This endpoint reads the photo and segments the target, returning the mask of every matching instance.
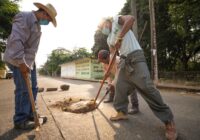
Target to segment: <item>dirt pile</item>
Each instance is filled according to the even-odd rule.
[[[66,98],[68,99],[64,99],[64,101],[58,101],[54,104],[50,106],[52,107],[61,108],[62,111],[77,113],[85,113],[90,111],[94,111],[92,110],[96,109],[96,103],[94,103],[94,100],[85,99],[77,98]]]

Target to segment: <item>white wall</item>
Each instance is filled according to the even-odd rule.
[[[71,78],[75,77],[76,74],[75,63],[73,62],[69,63],[63,64],[61,66],[61,77],[64,78],[69,78],[67,77]]]

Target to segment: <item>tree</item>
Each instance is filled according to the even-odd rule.
[[[64,63],[79,59],[81,58],[90,57],[91,55],[85,48],[81,48],[75,49],[71,52],[72,51],[67,50],[64,48],[59,48],[54,50],[53,50],[49,56],[46,62],[39,71],[40,74],[42,74],[54,76],[60,75],[61,69],[60,65]]]
[[[196,0],[181,0],[183,1],[176,0],[172,0],[170,1],[169,10],[170,18],[172,22],[171,27],[171,31],[172,29],[175,33],[176,43],[174,46],[175,47],[177,52],[178,58],[177,58],[181,64],[180,69],[184,70],[188,70],[188,64],[191,59],[197,55],[200,51],[200,37],[199,39],[200,33],[200,17],[199,13],[200,9],[199,4],[200,6],[200,1]]]
[[[8,37],[11,31],[12,25],[12,20],[15,15],[15,14],[19,12],[19,7],[16,2],[8,0],[1,0],[0,3],[0,52],[4,52],[5,48],[5,41]]]
[[[158,71],[157,56],[157,45],[156,32],[155,19],[155,15],[154,0],[149,0],[149,9],[150,15],[151,35],[151,65],[152,71],[151,69],[152,73],[151,74],[152,78],[156,84],[158,81]]]
[[[164,70],[175,70],[175,67],[177,59],[176,56],[177,56],[175,47],[173,47],[176,41],[175,34],[170,28],[171,27],[171,23],[170,16],[168,12],[169,2],[169,0],[165,1],[161,1],[161,0],[155,3],[156,22],[157,38],[157,50],[159,70],[163,71]]]
[[[149,25],[150,21],[149,16],[149,8],[148,1],[144,0],[136,0],[137,12],[138,31],[139,42],[144,51],[148,66],[152,65],[151,64],[151,59],[150,36],[150,28],[147,28],[144,31],[145,24],[147,24],[147,27],[151,26]],[[131,11],[131,0],[127,0],[127,1],[124,5],[124,6],[119,13],[121,15],[125,15],[132,14]]]
[[[15,2],[7,0],[0,0],[0,68],[4,68],[5,66],[4,62],[1,59],[1,53],[5,51],[6,45],[6,39],[7,39],[9,34],[10,34],[12,26],[12,19],[17,12],[19,12],[19,8],[17,4]]]
[[[40,71],[42,71],[42,70],[47,72],[48,76],[50,74],[52,76],[54,75],[55,76],[60,74],[60,67],[59,65],[65,62],[73,60],[72,59],[71,55],[72,53],[72,52],[67,50],[63,48],[59,48],[54,50],[53,50],[51,54],[48,57],[47,61],[43,67],[44,68]]]
[[[72,55],[71,54],[72,60],[80,59],[81,58],[90,57],[91,55],[87,50],[86,48],[77,48],[79,49],[74,49]]]
[[[199,39],[200,31],[200,17],[199,13],[200,9],[199,4],[200,6],[200,1],[194,0],[165,0],[167,1],[159,0],[155,0],[155,10],[156,26],[157,42],[158,66],[160,71],[167,71],[171,70],[175,71],[186,70],[193,70],[199,68],[200,50],[200,37]],[[149,24],[149,16],[148,1],[143,0],[137,1],[136,2],[137,7],[138,21],[138,33],[140,38],[140,36],[145,23],[146,22]],[[151,61],[150,52],[150,28],[147,28],[144,33],[140,42],[143,49],[149,66]],[[127,0],[127,2],[122,9],[120,14],[131,14],[131,9],[130,1],[132,0]],[[149,25],[147,27],[151,27]]]

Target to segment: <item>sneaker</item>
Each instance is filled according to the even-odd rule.
[[[177,134],[175,126],[175,123],[172,121],[170,122],[165,125],[166,129],[165,135],[166,135],[167,140],[176,140],[177,138]]]
[[[16,129],[20,129],[27,130],[34,129],[35,127],[35,123],[31,121],[25,121],[21,123],[18,123],[14,124],[14,128]]]
[[[46,123],[47,121],[47,117],[45,116],[41,116],[39,115],[38,117],[40,125],[42,125]],[[29,120],[30,121],[34,122],[34,117],[30,117]]]
[[[128,110],[128,114],[134,115],[135,114],[139,113],[139,109],[137,108],[131,108]]]
[[[126,120],[128,120],[128,117],[125,113],[121,112],[117,112],[116,116],[113,116],[109,119],[112,121]]]

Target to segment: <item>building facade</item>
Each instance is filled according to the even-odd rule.
[[[66,78],[74,78],[76,74],[75,65],[75,63],[74,62],[71,62],[63,64],[61,66],[61,77]]]
[[[61,77],[64,78],[70,78],[87,79],[101,79],[103,76],[103,71],[102,64],[98,63],[99,62],[95,59],[87,58],[82,58],[84,59],[79,59],[71,62],[65,63],[61,65]]]

